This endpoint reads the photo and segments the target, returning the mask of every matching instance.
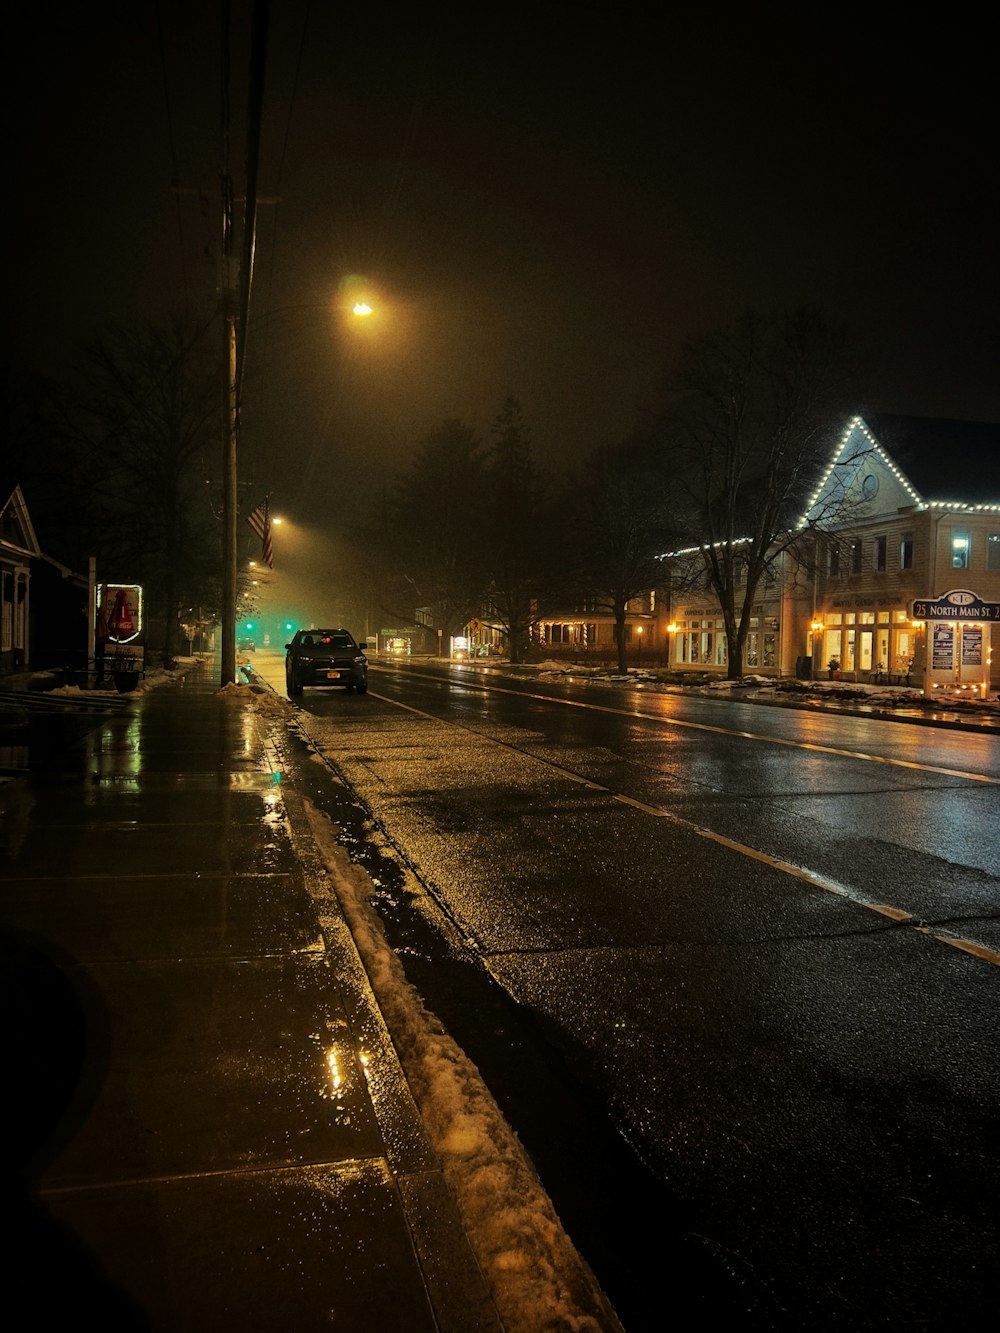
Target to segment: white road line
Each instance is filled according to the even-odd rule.
[[[369,691],[376,698],[428,720],[465,731],[481,740],[515,752],[569,780],[605,794],[620,803],[679,826],[740,855],[759,862],[778,872],[800,880],[813,887],[840,897],[865,910],[887,918],[915,931],[999,967],[1000,953],[958,936],[934,930],[908,911],[870,900],[848,886],[744,844],[686,819],[672,811],[643,802],[595,782],[542,757],[529,754],[520,747],[485,735],[474,728],[442,718],[386,696]],[[636,714],[603,706],[577,705],[631,717]],[[752,739],[768,740],[772,738],[751,736],[747,733],[726,733],[720,728],[703,728],[729,734],[747,735]],[[533,695],[531,697],[551,702],[549,696]],[[520,691],[501,691],[521,696]],[[831,753],[848,753],[835,750]]]

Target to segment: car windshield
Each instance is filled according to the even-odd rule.
[[[318,630],[303,636],[299,646],[304,647],[319,647],[327,649],[349,649],[355,647],[354,641],[350,635],[342,631]]]

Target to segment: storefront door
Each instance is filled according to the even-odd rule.
[[[874,654],[874,636],[875,632],[872,628],[862,627],[858,631],[858,647],[856,665],[856,670],[864,675],[871,673],[875,659]]]

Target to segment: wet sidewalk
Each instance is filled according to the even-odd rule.
[[[6,1031],[13,1049],[7,1072],[13,1163],[3,1190],[12,1306],[24,1306],[24,1326],[44,1328],[70,1320],[106,1329],[197,1330],[474,1330],[500,1327],[337,903],[326,881],[295,794],[279,785],[257,714],[225,703],[210,669],[203,667],[101,722],[74,746],[0,791],[3,812],[0,887]]]

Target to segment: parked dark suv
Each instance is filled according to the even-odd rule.
[[[300,630],[286,647],[286,684],[288,697],[301,695],[304,686],[345,687],[348,692],[366,693],[367,689],[367,658],[363,655],[368,643],[357,643],[351,634],[343,628]]]

